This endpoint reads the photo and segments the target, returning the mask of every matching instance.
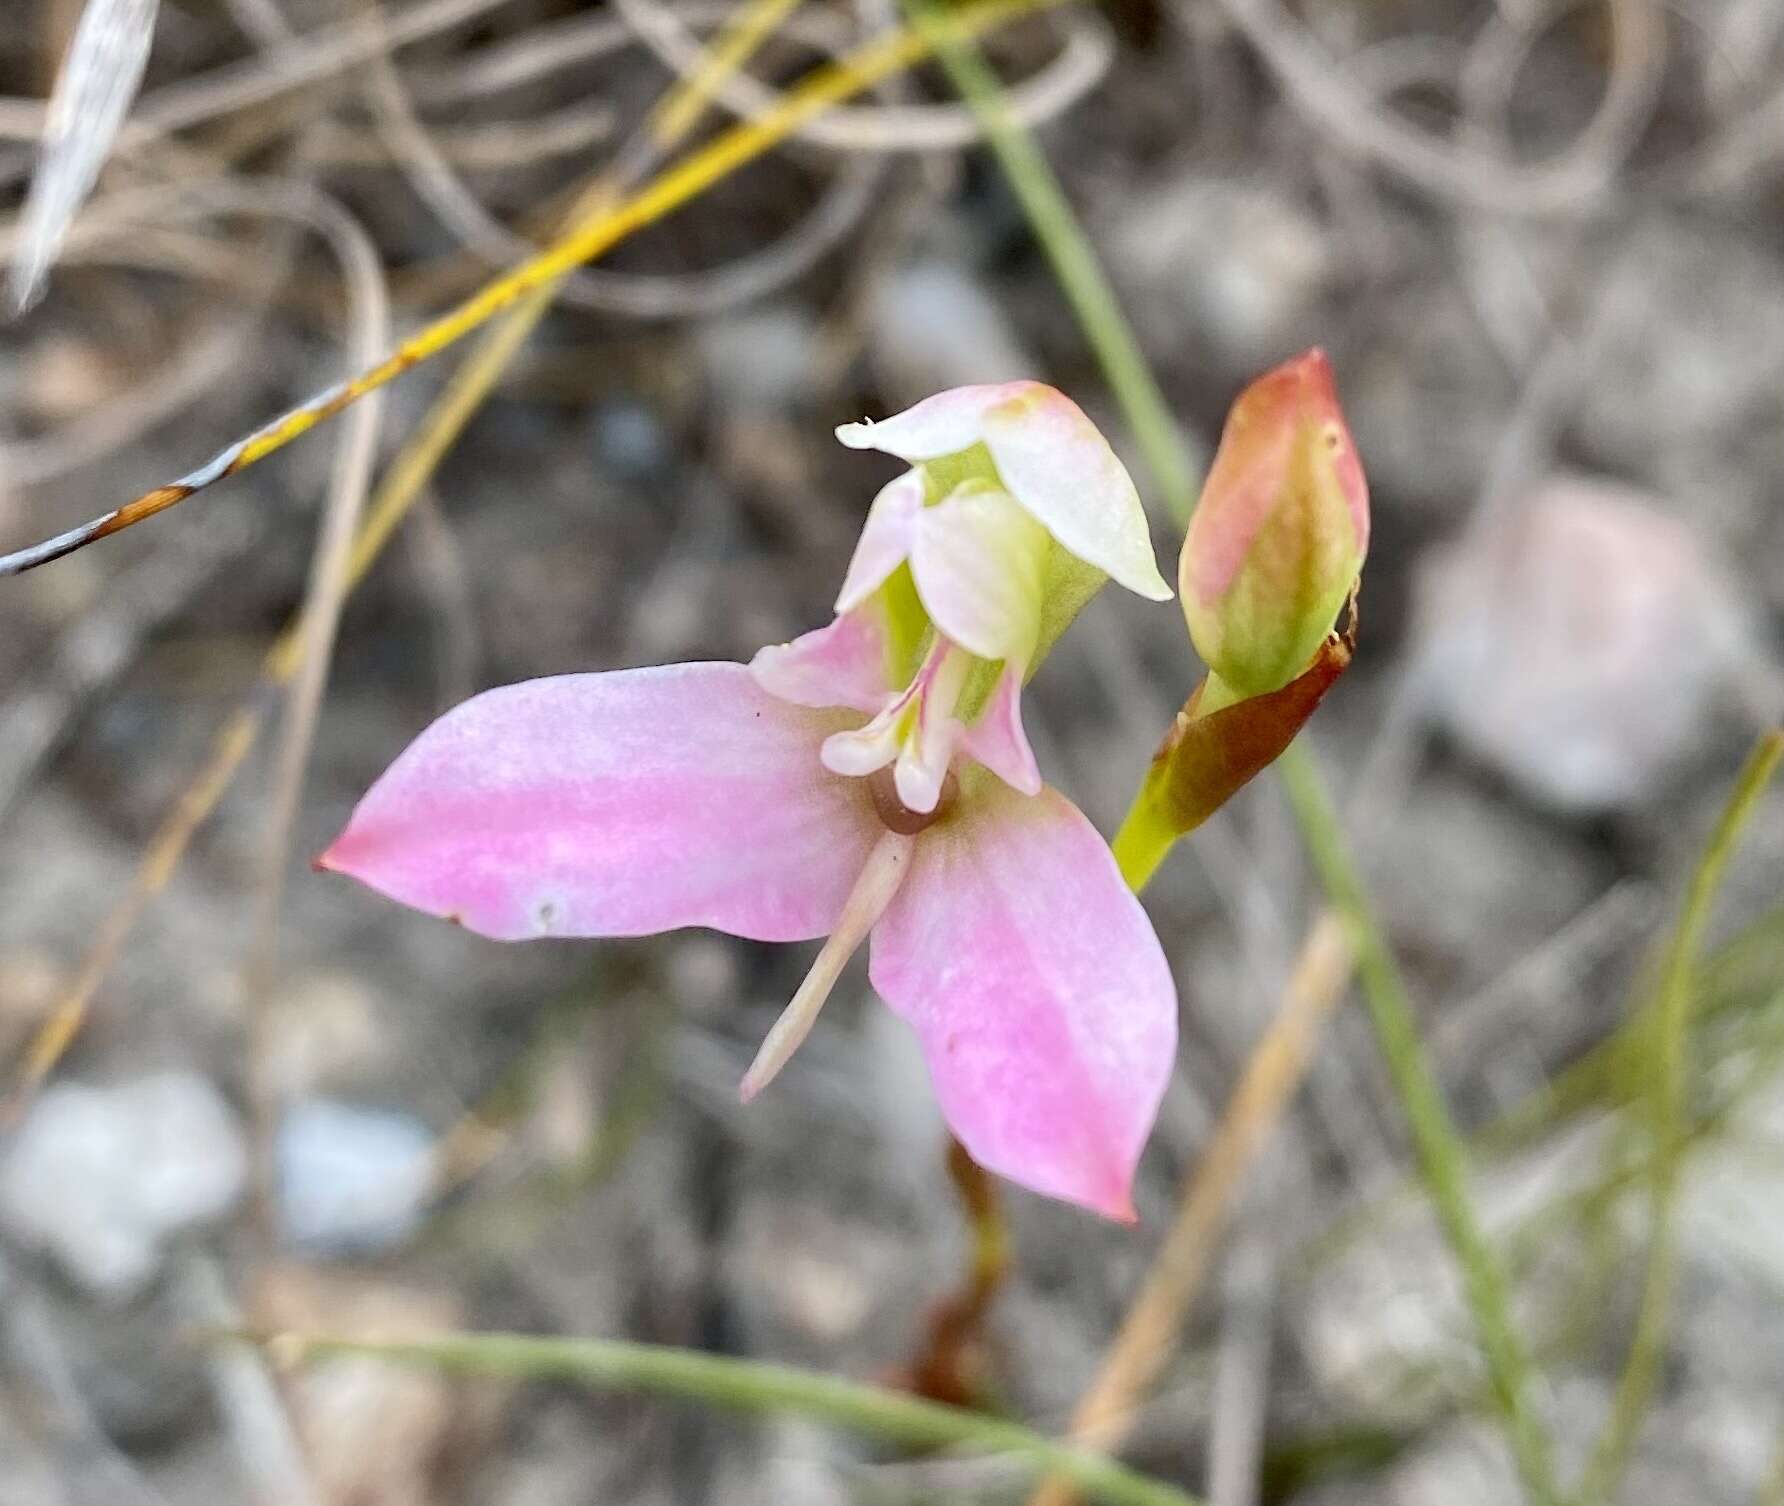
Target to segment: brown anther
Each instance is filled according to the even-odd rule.
[[[877,814],[887,829],[901,835],[916,835],[944,816],[951,808],[958,794],[958,780],[952,769],[946,774],[935,809],[925,813],[914,812],[904,805],[897,792],[892,768],[888,766],[867,777],[867,783]]]

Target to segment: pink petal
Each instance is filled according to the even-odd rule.
[[[865,725],[835,733],[825,740],[819,752],[824,765],[837,774],[856,777],[870,775],[892,763],[897,796],[909,812],[926,813],[935,809],[963,728],[951,712],[972,666],[969,657],[946,640],[937,640],[910,685],[899,696],[886,698],[885,707]]]
[[[855,778],[868,776],[893,763],[899,754],[903,732],[899,719],[915,691],[897,699],[887,709],[864,726],[841,729],[826,739],[820,749],[820,758],[826,768],[837,775]]]
[[[1021,720],[1020,698],[1026,666],[1019,660],[1004,665],[988,703],[965,735],[964,746],[968,755],[986,767],[1014,789],[1027,796],[1039,796],[1044,786]]]
[[[841,616],[826,627],[807,632],[789,643],[764,647],[753,658],[748,669],[760,687],[780,700],[812,708],[845,707],[875,714],[882,709],[894,687],[888,685],[885,634],[880,615],[869,605]]]
[[[533,680],[487,692],[454,709],[426,730],[373,786],[319,866],[352,875],[389,897],[499,939],[557,936],[628,936],[699,924],[761,941],[805,940],[830,931],[880,830],[865,785],[829,775],[819,764],[818,745],[850,717],[791,706],[762,690],[741,664],[701,663]]]
[[[976,1161],[1026,1186],[1119,1219],[1132,1219],[1132,1175],[1173,1066],[1178,1021],[1171,971],[1142,908],[1122,882],[1111,853],[1081,812],[1050,788],[1032,799],[984,776],[964,781],[956,811],[919,835],[910,872],[873,935],[870,977],[881,996],[917,1029],[947,1122]]]
[[[910,471],[885,485],[871,506],[834,608],[840,616],[864,603],[910,554],[918,518],[924,507],[924,488],[920,475]]]

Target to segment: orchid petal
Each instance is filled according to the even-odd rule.
[[[1048,534],[1007,493],[980,482],[957,487],[944,501],[925,509],[917,521],[911,557],[912,571],[919,597],[938,629],[952,641],[983,659],[1027,658],[1034,649],[1039,627],[1042,588],[1049,550]]]
[[[818,746],[848,717],[789,705],[761,689],[741,664],[705,663],[540,679],[489,691],[457,707],[422,733],[368,792],[319,866],[349,874],[394,899],[502,940],[544,936],[630,936],[697,924],[767,942],[810,939],[831,930],[881,829],[863,784],[829,776],[818,763]]]
[[[922,478],[912,471],[894,479],[881,489],[870,508],[835,605],[838,615],[846,614],[867,600],[910,554],[915,535],[916,524],[925,502]]]
[[[891,701],[866,725],[840,729],[826,738],[819,749],[823,767],[840,776],[865,777],[890,764],[897,758],[908,724],[908,712],[919,696],[921,684],[915,681],[904,692]]]
[[[967,655],[944,645],[925,665],[918,683],[922,690],[915,709],[915,726],[904,740],[893,769],[894,787],[906,810],[924,815],[936,809],[951,762],[965,730],[952,711],[971,668]]]
[[[1040,794],[1044,784],[1022,723],[1020,703],[1025,667],[1020,660],[1004,664],[990,698],[980,715],[966,733],[964,747],[969,756],[985,766],[1015,790],[1030,797]]]
[[[1035,1190],[1120,1219],[1132,1219],[1131,1178],[1174,1063],[1177,1002],[1170,970],[1144,911],[1123,883],[1109,849],[1079,810],[1050,788],[1029,799],[982,775],[963,787],[955,812],[921,833],[909,873],[873,935],[870,976],[878,993],[917,1030],[947,1122],[971,1155],[987,1168]]]
[[[1168,600],[1172,592],[1158,572],[1141,502],[1129,475],[1098,430],[1077,405],[1055,389],[1031,380],[964,388],[938,394],[893,417],[878,422],[844,425],[836,431],[840,441],[851,448],[880,450],[914,463],[936,460],[985,443],[1006,488],[1067,551],[1137,593],[1154,600]]]
[[[805,633],[788,643],[760,648],[748,668],[760,688],[783,701],[812,708],[844,707],[875,714],[884,707],[892,688],[887,683],[887,640],[880,617],[870,606],[840,616],[828,626]]]
[[[843,425],[836,430],[837,439],[848,448],[877,450],[914,464],[955,454],[983,441],[984,416],[990,409],[1020,397],[1031,388],[1041,388],[1039,383],[1024,380],[998,384],[963,386],[934,395],[887,419]]]
[[[934,810],[964,728],[952,712],[971,669],[971,658],[945,640],[938,640],[910,685],[864,726],[834,733],[824,741],[819,753],[824,766],[836,774],[861,777],[892,764],[895,789],[907,810],[921,814]]]
[[[1173,593],[1158,571],[1142,504],[1125,467],[1083,411],[1061,393],[1038,385],[1020,401],[993,408],[985,416],[984,439],[1009,490],[1069,553],[1105,572],[1117,583],[1151,600],[1168,600]]]

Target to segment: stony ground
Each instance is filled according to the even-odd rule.
[[[733,1086],[808,958],[691,932],[648,942],[503,948],[399,911],[303,866],[405,739],[469,688],[563,670],[748,653],[821,621],[881,466],[830,441],[833,425],[965,381],[1039,373],[1124,433],[1078,331],[992,167],[943,149],[867,159],[802,145],[624,250],[624,271],[691,273],[653,318],[563,309],[440,469],[425,505],[349,607],[292,848],[274,986],[246,992],[272,770],[254,758],[130,938],[75,1049],[0,1148],[0,1506],[303,1499],[349,1505],[998,1500],[1019,1489],[1001,1465],[890,1454],[801,1422],[745,1423],[686,1405],[459,1382],[342,1361],[268,1392],[264,1373],[191,1337],[245,1313],[278,1326],[395,1332],[471,1326],[678,1342],[884,1380],[909,1360],[966,1247],[913,1045],[854,973],[785,1078],[746,1113]],[[1122,3],[1104,16],[1114,52],[1093,94],[1040,132],[1200,454],[1247,376],[1313,342],[1330,350],[1376,496],[1359,659],[1312,729],[1459,1118],[1479,1130],[1520,1109],[1623,1019],[1747,745],[1778,708],[1784,588],[1784,276],[1776,90],[1784,7],[1740,0],[1673,13],[1628,0],[1622,26],[1542,7]],[[1136,1463],[1201,1492],[1214,1454],[1258,1440],[1224,1500],[1468,1505],[1516,1499],[1447,1259],[1415,1199],[1400,1116],[1356,1000],[1336,1015],[1130,1452]],[[0,589],[0,1058],[9,1062],[65,986],[303,586],[331,445],[322,434],[150,526]],[[174,473],[340,371],[343,307],[335,265],[266,216],[197,214],[75,252],[40,310],[0,331],[0,523],[7,546],[65,526]],[[1715,1119],[1687,1166],[1679,1297],[1658,1400],[1621,1498],[1640,1504],[1784,1500],[1779,1032],[1784,799],[1760,810],[1719,905],[1698,1096]],[[1264,779],[1179,853],[1148,898],[1183,992],[1185,1046],[1129,1231],[1011,1192],[1017,1264],[988,1333],[991,1404],[1048,1429],[1060,1427],[1133,1293],[1317,904],[1284,800]],[[1479,1189],[1549,1376],[1542,1409],[1577,1462],[1604,1419],[1634,1310],[1645,1203],[1618,1179],[1632,1125],[1600,1096],[1492,1156]],[[602,143],[663,85],[637,47],[474,91],[478,60],[588,19],[570,3],[510,4],[398,55],[404,91],[433,139],[500,121],[526,126],[507,170],[464,169],[489,213],[517,222],[606,148],[547,149],[549,111]],[[200,125],[188,145],[246,176],[321,184],[368,227],[407,326],[478,274],[403,171],[368,74]],[[1044,769],[1109,830],[1195,668],[1174,612],[1096,601],[1035,684],[1030,722]],[[254,51],[270,7],[168,3],[146,98]],[[838,249],[725,309],[712,273],[847,192]],[[75,7],[47,0],[0,47],[5,93],[38,96]],[[414,427],[441,378],[424,369],[391,393],[382,452]],[[167,153],[118,168],[108,194],[196,169]],[[1043,67],[1056,46],[1041,26],[1007,51],[1012,77]],[[318,0],[287,13],[303,29],[344,13]]]

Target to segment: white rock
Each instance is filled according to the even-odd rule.
[[[1021,342],[1006,315],[989,290],[956,263],[936,260],[900,267],[876,286],[870,307],[874,367],[889,395],[897,400],[914,402],[934,392],[962,385],[999,382],[1036,377],[1041,366]]]
[[[658,474],[671,458],[671,447],[663,426],[652,409],[639,401],[622,400],[600,403],[591,415],[590,424],[600,461],[622,481],[633,482]]]
[[[408,1115],[318,1098],[299,1103],[285,1114],[277,1143],[279,1215],[285,1236],[300,1247],[321,1252],[370,1253],[397,1246],[415,1233],[434,1184],[434,1140],[428,1128]]]
[[[158,1272],[166,1243],[180,1232],[218,1219],[237,1202],[248,1172],[246,1150],[233,1114],[211,1082],[195,1073],[163,1073],[101,1087],[67,1083],[53,1086],[36,1102],[0,1166],[0,1223],[22,1244],[48,1254],[72,1280],[107,1300],[122,1301],[141,1291]]]
[[[463,1489],[445,1483],[440,1470],[450,1447],[458,1448],[460,1466],[475,1457],[500,1406],[504,1387],[488,1379],[471,1388],[429,1368],[396,1366],[372,1357],[341,1355],[306,1365],[285,1383],[319,1501],[330,1506],[426,1506],[443,1499],[464,1499]],[[261,1280],[259,1305],[275,1325],[295,1331],[373,1332],[390,1339],[427,1337],[463,1328],[464,1315],[458,1301],[448,1293],[339,1273],[278,1266]]]
[[[1708,718],[1752,654],[1735,593],[1687,526],[1643,494],[1606,482],[1559,476],[1538,487],[1502,525],[1442,557],[1421,582],[1422,669],[1437,719],[1461,746],[1532,796],[1564,811],[1582,813],[1628,807],[1652,796],[1666,775],[1701,744]]]
[[[1191,176],[1153,192],[1124,196],[1110,226],[1110,254],[1125,284],[1132,289],[1153,338],[1188,342],[1203,350],[1210,344],[1236,368],[1255,367],[1285,354],[1304,338],[1305,318],[1333,275],[1334,259],[1324,228],[1288,196],[1255,182]]]
[[[1694,1257],[1710,1265],[1732,1266],[1761,1278],[1769,1291],[1784,1283],[1784,1209],[1777,1195],[1776,1169],[1754,1154],[1751,1147],[1776,1144],[1784,1128],[1784,1082],[1772,1081],[1739,1106],[1725,1132],[1696,1157],[1681,1193],[1677,1219],[1685,1249]],[[1751,1062],[1742,1055],[1730,1064],[1731,1069],[1751,1069]]]
[[[1295,1319],[1312,1377],[1325,1395],[1381,1421],[1413,1422],[1428,1413],[1438,1376],[1449,1376],[1459,1395],[1482,1383],[1479,1353],[1456,1262],[1426,1203],[1384,1207],[1357,1236],[1322,1261],[1299,1295],[1305,1306]],[[1608,1125],[1600,1120],[1569,1129],[1517,1157],[1476,1171],[1469,1191],[1488,1239],[1503,1243],[1529,1219],[1592,1177],[1603,1163]],[[1526,1333],[1550,1332],[1574,1297],[1585,1247],[1570,1241],[1550,1241],[1522,1274],[1514,1296],[1516,1321]]]
[[[788,305],[769,305],[702,322],[696,336],[714,399],[727,409],[781,414],[810,400],[812,394],[818,336],[815,322],[805,310]]]

